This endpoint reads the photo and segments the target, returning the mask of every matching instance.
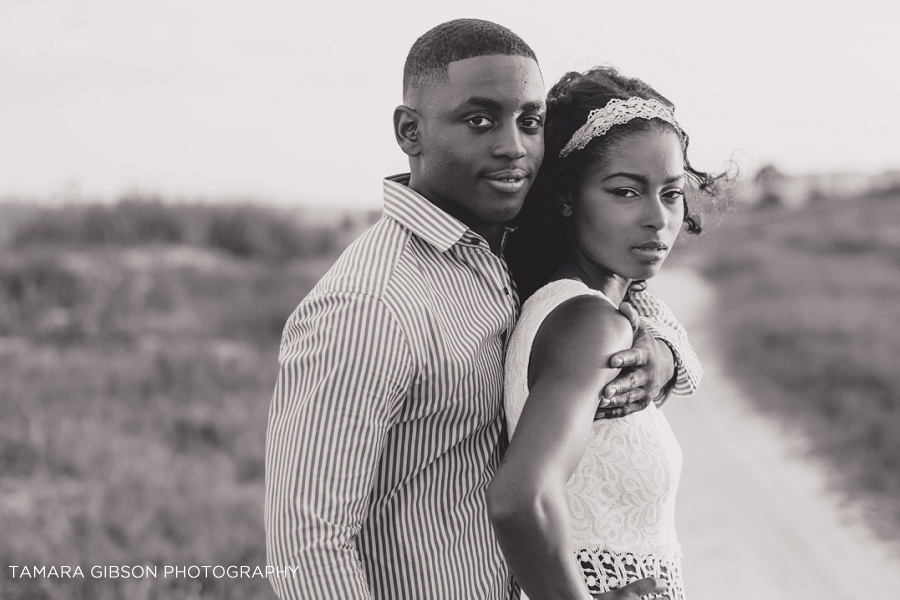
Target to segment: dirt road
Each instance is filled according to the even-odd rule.
[[[662,296],[684,324],[706,371],[700,391],[693,398],[671,400],[664,409],[684,450],[684,465],[677,505],[678,534],[683,547],[686,590],[690,600],[825,600],[900,599],[900,556],[874,538],[851,507],[843,506],[836,494],[827,489],[824,465],[804,457],[804,439],[770,418],[758,415],[723,371],[720,354],[711,339],[711,308],[715,300],[713,290],[692,271],[674,269],[660,273],[650,284],[650,290]]]

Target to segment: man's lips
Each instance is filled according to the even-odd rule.
[[[521,191],[525,186],[530,175],[527,171],[520,169],[506,169],[485,174],[484,176],[490,185],[499,191],[506,193],[515,193]]]

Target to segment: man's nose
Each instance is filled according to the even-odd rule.
[[[499,138],[493,152],[495,157],[501,157],[513,159],[517,159],[526,155],[527,151],[524,141],[524,135],[516,123],[512,125],[502,127],[499,133]]]

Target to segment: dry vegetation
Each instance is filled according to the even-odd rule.
[[[17,215],[16,226],[7,229],[0,261],[0,549],[4,572],[0,579],[0,597],[12,599],[270,598],[270,589],[265,579],[162,578],[163,565],[266,565],[262,519],[264,441],[267,412],[277,370],[277,345],[287,316],[333,260],[340,245],[334,227],[306,228],[271,210],[251,207],[171,206],[149,201],[131,201],[110,206],[64,207]],[[85,578],[12,578],[8,565],[81,565]],[[159,565],[156,579],[92,578],[88,570],[92,565]]]
[[[95,565],[211,565],[265,565],[262,519],[264,435],[269,401],[277,370],[277,345],[284,321],[347,240],[328,227],[305,227],[274,211],[246,206],[214,207],[133,200],[110,206],[68,206],[37,211],[27,207],[0,207],[0,557],[0,597],[12,599],[271,598],[268,583],[260,579],[93,579],[86,570]],[[900,523],[900,369],[900,197],[815,205],[797,212],[776,210],[737,214],[693,248],[721,295],[719,327],[735,373],[762,407],[811,432],[816,449],[839,465],[844,486],[867,491],[883,522]],[[82,565],[85,579],[11,579],[7,565]]]
[[[814,450],[836,465],[836,482],[853,498],[865,501],[878,533],[900,541],[900,401],[900,213],[900,194],[851,200],[814,203],[801,210],[772,209],[736,214],[699,246],[704,273],[716,286],[720,295],[717,330],[728,353],[732,372],[741,380],[749,397],[762,407],[809,434]]]

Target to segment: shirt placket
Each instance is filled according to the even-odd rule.
[[[518,315],[518,299],[510,272],[504,260],[492,252],[487,242],[478,236],[463,240],[463,249],[479,255],[482,265],[469,263],[471,267],[477,270],[488,282],[490,287],[500,298],[503,305],[506,309],[506,326],[503,335],[504,346],[508,340]]]

